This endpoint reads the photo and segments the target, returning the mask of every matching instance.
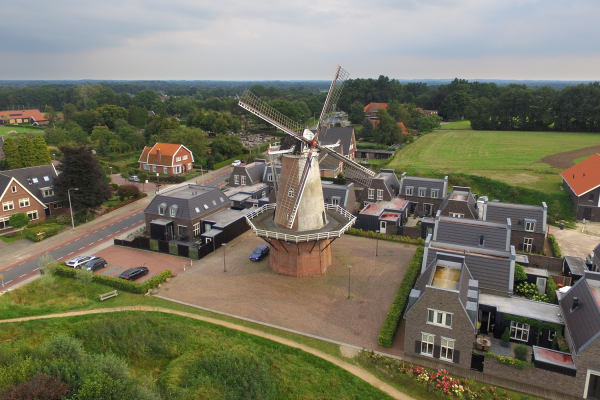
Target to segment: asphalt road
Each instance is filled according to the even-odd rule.
[[[53,259],[58,260],[80,251],[91,245],[106,239],[111,236],[122,231],[127,230],[144,221],[144,213],[141,211],[131,216],[109,226],[88,234],[52,251],[48,253]],[[40,258],[35,258],[4,271],[0,273],[4,276],[4,282],[5,290],[14,281],[38,270],[39,269],[38,260]]]

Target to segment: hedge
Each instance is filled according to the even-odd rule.
[[[550,303],[557,304],[557,299],[556,292],[559,288],[554,280],[551,276],[547,278],[546,289],[546,294]]]
[[[223,161],[219,163],[215,163],[212,168],[214,170],[216,170],[229,165],[233,163],[233,162],[237,160],[240,160],[245,157],[244,156],[243,154],[236,156],[233,158]]]
[[[561,258],[562,254],[559,246],[553,234],[548,234],[548,242],[550,246],[552,254],[553,257],[557,258]]]
[[[172,255],[178,255],[178,247],[177,243],[172,243],[171,241],[169,244],[169,253]]]
[[[150,250],[157,251],[159,250],[158,240],[154,239],[150,239]]]
[[[394,337],[398,327],[400,320],[408,302],[409,295],[419,275],[423,258],[424,251],[424,247],[419,246],[410,262],[403,279],[399,287],[395,298],[379,333],[378,343],[380,346],[389,348],[392,347]]]
[[[534,365],[525,361],[518,360],[510,357],[501,356],[490,352],[486,352],[484,356],[491,358],[496,359],[499,363],[516,368],[516,369],[523,370],[525,366],[529,366],[534,367]]]
[[[421,238],[413,238],[406,236],[401,236],[390,234],[377,233],[372,231],[365,231],[360,229],[354,228],[348,228],[347,234],[354,236],[376,239],[377,237],[381,240],[413,244],[424,246],[425,240]]]
[[[131,293],[142,294],[155,287],[171,276],[171,270],[166,270],[142,283],[139,283],[127,280],[104,275],[94,274],[92,281],[98,283]],[[65,263],[61,262],[56,268],[54,273],[60,276],[75,278],[78,270],[76,269],[67,267]]]

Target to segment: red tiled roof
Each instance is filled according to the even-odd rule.
[[[21,119],[26,117],[27,119],[32,118],[36,121],[45,121],[46,119],[41,113],[38,109],[31,109],[29,110],[16,110],[10,111],[6,110],[0,111],[0,116],[7,115],[10,119],[17,118]]]
[[[371,113],[375,113],[380,107],[386,108],[387,110],[387,103],[371,103],[364,107],[364,112],[367,114]]]
[[[180,144],[156,143],[152,148],[148,147],[145,147],[138,161],[156,165],[172,166],[173,164],[172,160],[181,147],[185,147]],[[192,157],[190,161],[193,161],[193,154]]]
[[[562,172],[561,175],[578,197],[600,186],[600,154],[597,153],[570,168]]]

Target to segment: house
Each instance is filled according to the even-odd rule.
[[[576,282],[583,277],[583,276],[588,269],[584,259],[580,257],[569,256],[565,255],[563,261],[563,267],[562,271],[565,276],[570,276],[573,282]]]
[[[355,193],[354,183],[349,183],[344,185],[338,184],[334,184],[329,181],[321,181],[322,186],[324,202],[328,204],[336,205],[340,206],[350,213],[354,213],[357,208]]]
[[[323,136],[318,138],[320,145],[328,145],[340,142],[340,154],[352,160],[356,159],[356,143],[354,127],[350,126],[348,127],[329,127]]]
[[[231,208],[237,209],[252,208],[256,208],[269,203],[269,196],[272,188],[267,184],[262,182],[258,182],[248,186],[237,186],[224,189],[223,192],[228,198],[231,204]]]
[[[35,126],[47,125],[48,121],[39,110],[35,109],[31,109],[27,110],[0,111],[0,126],[6,124],[3,117],[6,116],[7,118],[7,123],[12,124],[25,123],[29,123]]]
[[[600,154],[597,153],[561,173],[564,186],[571,196],[573,207],[577,220],[586,220],[596,222],[600,221]]]
[[[402,199],[395,198],[390,201],[380,201],[376,203],[367,204],[359,213],[357,218],[356,227],[363,230],[374,231],[379,231],[380,233],[387,234],[399,235],[403,234],[402,228],[404,224],[408,202]]]
[[[381,107],[388,109],[387,108],[387,103],[370,103],[364,107],[364,111],[367,118],[372,119],[377,119],[377,110]]]
[[[454,186],[451,192],[446,197],[439,207],[442,216],[449,216],[459,218],[477,219],[478,215],[477,211],[475,198],[469,187],[464,187]]]
[[[364,149],[356,149],[356,157],[362,159],[368,160],[373,159],[383,160],[387,159],[395,154],[395,151],[391,150]]]
[[[541,252],[544,248],[547,233],[547,204],[544,202],[539,206],[508,203],[501,202],[496,200],[488,201],[487,197],[482,196],[477,201],[477,217],[481,220],[495,222],[503,222],[509,217],[512,223],[511,244],[513,244],[517,250],[533,253]]]
[[[463,254],[447,254],[439,253],[434,257],[428,258],[426,266],[410,293],[408,304],[405,314],[404,353],[435,359],[467,368],[471,367],[471,354],[477,330],[477,316],[479,297],[478,281],[474,279],[470,272]]]
[[[265,159],[257,159],[253,162],[245,165],[239,165],[234,167],[229,179],[228,185],[233,187],[240,186],[250,186],[262,181],[265,177],[269,178],[270,168],[269,169]],[[272,182],[272,176],[270,176],[271,180]]]
[[[360,202],[363,207],[369,204],[379,201],[389,201],[398,195],[400,184],[396,175],[395,174],[393,169],[381,169],[379,173],[372,178],[370,186],[361,191]]]
[[[442,179],[408,176],[405,171],[401,176],[400,185],[399,196],[409,201],[410,205],[409,213],[413,214],[417,214],[425,216],[432,216],[436,215],[437,211],[444,200],[448,189],[448,175]]]
[[[153,146],[144,148],[138,161],[140,166],[140,169],[154,173],[161,173],[173,175],[178,175],[192,170],[194,161],[192,152],[184,146],[180,144],[157,143]]]
[[[211,229],[202,223],[216,212],[230,208],[230,203],[226,195],[217,188],[201,186],[190,184],[184,184],[171,187],[157,194],[144,211],[145,215],[146,228],[151,234],[152,239],[170,240],[174,238],[181,240],[191,240]]]
[[[54,192],[54,180],[58,175],[53,165],[46,165],[3,171],[0,172],[0,193],[2,193],[0,200],[2,204],[2,212],[0,215],[0,234],[11,232],[12,230],[8,222],[11,215],[20,212],[27,214],[31,220],[37,222],[45,220],[47,215],[55,215],[68,212],[69,208],[64,208],[56,200]]]
[[[593,252],[593,256],[591,265],[590,270],[596,272],[600,272],[600,244],[599,244],[594,248]]]

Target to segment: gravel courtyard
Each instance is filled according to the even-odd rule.
[[[248,260],[252,250],[264,242],[249,231],[228,244],[225,249],[225,259],[227,272],[223,272],[223,252],[222,248],[197,262],[159,290],[161,296],[287,328],[371,349],[378,349],[377,340],[379,331],[416,247],[379,240],[379,255],[375,257],[375,240],[346,235],[332,243],[334,262],[326,275],[318,277],[298,278],[276,275],[270,269],[267,258],[256,264]],[[348,265],[352,265],[351,272],[351,300],[348,299]],[[402,349],[396,347],[385,351],[401,355]]]

